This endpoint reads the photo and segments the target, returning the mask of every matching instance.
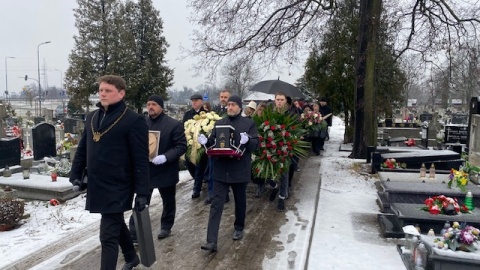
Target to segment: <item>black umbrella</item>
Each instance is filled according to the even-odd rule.
[[[292,98],[304,98],[304,96],[299,89],[295,86],[283,81],[279,80],[266,80],[260,82],[256,84],[250,88],[250,91],[257,92],[261,92],[269,94],[274,94],[278,92],[282,92],[284,93],[288,96]]]

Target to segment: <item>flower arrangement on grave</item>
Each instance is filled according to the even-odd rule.
[[[53,171],[55,171],[58,176],[63,177],[69,177],[71,169],[72,163],[65,159],[65,161],[58,162],[56,163],[54,168]]]
[[[459,212],[464,213],[469,213],[469,209],[464,205],[460,206],[456,198],[447,197],[443,195],[439,195],[437,196],[433,196],[428,198],[424,202],[426,206],[422,207],[421,210],[427,211],[431,214],[438,215],[436,214],[455,215],[459,213]]]
[[[394,159],[387,159],[381,164],[381,168],[386,169],[405,169],[406,167],[406,163],[402,163],[398,162]]]
[[[210,135],[214,127],[215,122],[221,119],[221,117],[213,111],[209,112],[205,112],[201,111],[200,114],[194,116],[194,118],[189,120],[184,123],[185,132],[187,143],[187,149],[186,156],[192,163],[197,164],[202,156],[205,152],[204,147],[198,143],[197,139],[200,134],[204,134],[207,138]]]
[[[255,115],[253,118],[256,124],[258,132],[259,146],[253,157],[252,166],[253,175],[258,178],[278,180],[280,175],[288,170],[293,156],[306,157],[311,144],[301,139],[306,134],[306,130],[302,126],[302,121],[296,115],[286,114],[275,111],[271,108],[266,108],[261,115]]]
[[[58,155],[62,154],[65,151],[69,151],[72,147],[77,145],[78,143],[76,136],[70,133],[65,133],[65,138],[56,146],[57,154]]]
[[[460,250],[463,251],[472,252],[477,249],[476,245],[479,238],[480,233],[479,229],[472,226],[466,225],[464,222],[461,226],[458,222],[454,222],[452,226],[445,231],[442,236],[444,238],[436,238],[434,241],[439,248],[448,248],[454,251]]]
[[[463,170],[463,166],[458,170],[456,170],[452,168],[450,171],[448,186],[450,188],[457,188],[464,192],[466,192],[466,186],[468,185],[469,179],[469,174]]]
[[[26,120],[25,123],[26,127],[29,128],[33,127],[34,123],[34,121],[30,120]]]

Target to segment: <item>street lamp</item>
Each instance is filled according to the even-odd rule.
[[[14,59],[15,57],[14,57],[9,56],[5,57],[5,78],[6,76],[5,81],[6,85],[5,92],[5,98],[6,102],[8,102],[7,97],[9,95],[8,88],[8,84],[7,67],[7,59]]]
[[[40,80],[40,64],[39,51],[39,47],[42,45],[46,44],[51,43],[51,41],[48,41],[38,44],[37,49],[37,62],[38,78],[39,96],[39,105],[40,117],[42,113],[41,107],[41,103],[42,95]]]

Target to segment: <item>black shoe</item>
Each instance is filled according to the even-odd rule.
[[[243,239],[243,231],[239,231],[235,230],[232,237],[233,240],[239,240]]]
[[[207,197],[204,201],[205,204],[211,204],[212,200],[212,198],[211,197]]]
[[[202,251],[203,250],[206,250],[212,252],[216,252],[217,250],[217,244],[213,243],[207,243],[201,246]]]
[[[163,229],[161,229],[159,234],[157,236],[158,239],[162,239],[167,237],[170,236],[171,232],[171,230]]]
[[[132,269],[140,264],[140,260],[138,256],[136,255],[134,259],[130,262],[124,264],[122,268],[122,270],[130,270]]]
[[[283,212],[285,209],[284,199],[279,199],[278,202],[277,209],[279,212]]]
[[[278,192],[278,189],[274,189],[270,192],[272,193],[269,195],[269,201],[274,201]]]
[[[197,192],[195,190],[192,194],[191,198],[192,196],[192,200],[193,199],[200,197],[200,192]]]

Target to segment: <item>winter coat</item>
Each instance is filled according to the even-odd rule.
[[[148,117],[146,119],[149,130],[153,130],[160,131],[160,139],[158,155],[166,155],[167,162],[160,165],[156,165],[150,162],[150,188],[162,188],[176,185],[179,181],[179,158],[186,152],[187,144],[183,124],[167,115],[164,112],[155,119]]]
[[[70,177],[70,182],[80,179],[84,168],[87,168],[88,177],[86,209],[93,213],[121,213],[131,209],[134,193],[144,196],[149,196],[148,143],[148,129],[144,117],[127,108],[124,100],[115,104],[109,106],[106,112],[100,103],[96,104],[100,108],[87,115],[84,129],[73,161]],[[93,141],[92,122],[95,132],[104,133],[98,142]],[[112,125],[120,116],[121,118],[116,124]]]
[[[245,151],[240,158],[220,157],[212,157],[214,161],[213,164],[213,181],[216,181],[228,183],[236,183],[249,182],[251,174],[251,155],[258,147],[258,133],[254,121],[248,118],[244,118],[239,113],[237,116],[233,117],[228,116],[216,121],[215,126],[222,125],[230,125],[235,129],[233,138],[235,146],[238,146],[240,139],[240,133],[245,132],[249,135],[250,139],[245,146]],[[215,143],[216,135],[216,129],[214,128],[210,137],[208,138],[207,147],[211,146]]]
[[[206,112],[204,108],[203,109],[203,105],[198,112],[193,109],[193,108],[190,110],[185,112],[182,123],[184,123],[189,120],[192,119],[193,119],[193,117],[203,111]]]

